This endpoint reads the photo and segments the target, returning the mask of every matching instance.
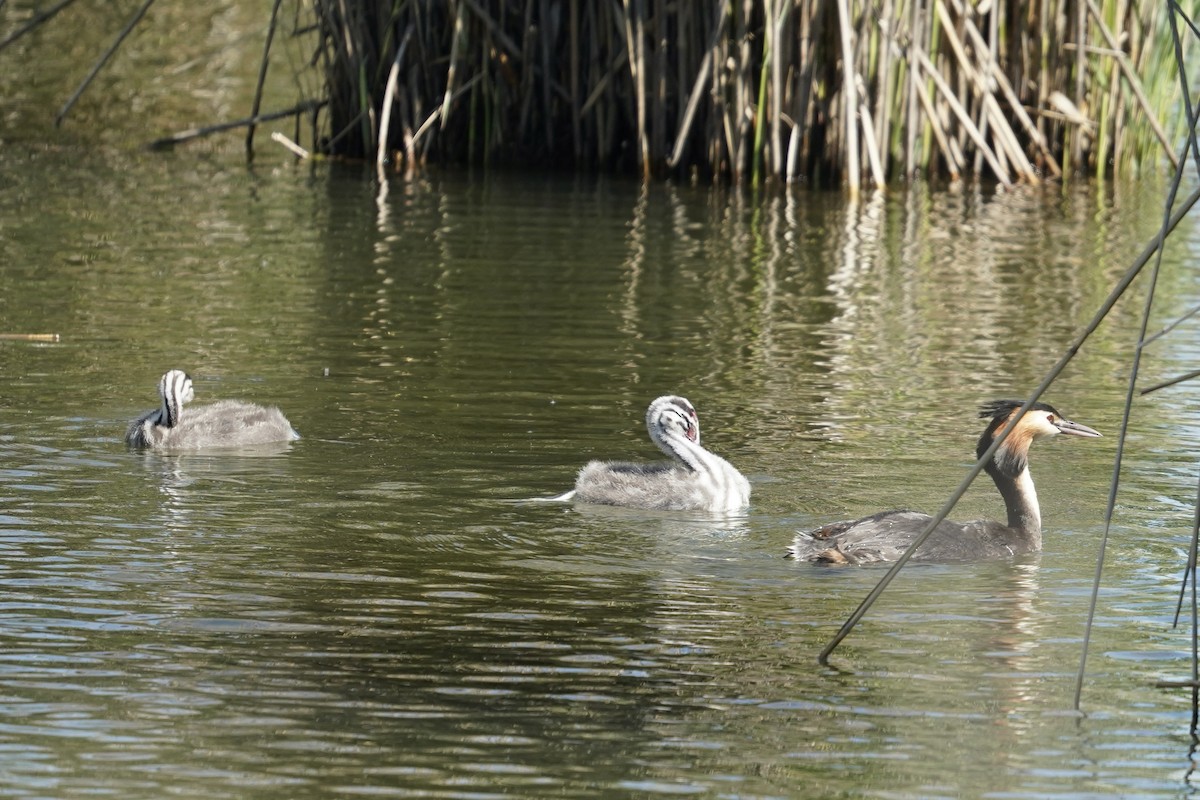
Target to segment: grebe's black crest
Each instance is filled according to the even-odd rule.
[[[979,414],[980,418],[991,418],[995,420],[1006,421],[1012,414],[1023,406],[1025,402],[1018,400],[1012,400],[1003,399],[988,401],[980,406]],[[1050,405],[1039,401],[1031,406],[1030,411],[1046,411],[1058,415],[1058,411]]]
[[[1021,427],[1010,433],[985,469],[990,472],[997,471],[1006,477],[1016,477],[1029,466],[1030,446],[1033,442],[1032,429],[1025,424],[1033,414],[1046,414],[1053,420],[1064,419],[1051,404],[1038,402],[1032,405],[1021,421]],[[976,447],[976,458],[982,458],[986,451],[1025,402],[1011,399],[998,399],[979,406],[979,416],[986,420],[990,417],[991,421]],[[1021,430],[1028,427],[1028,432]]]

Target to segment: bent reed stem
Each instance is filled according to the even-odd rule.
[[[1167,29],[1152,0],[1079,8],[1063,0],[1050,0],[1032,11],[1019,2],[992,3],[986,13],[960,0],[866,2],[842,0],[824,14],[819,0],[717,0],[711,7],[638,0],[591,5],[467,0],[445,5],[313,0],[329,106],[323,120],[328,132],[316,149],[335,155],[376,159],[376,148],[402,154],[408,172],[430,162],[534,164],[655,176],[702,176],[736,182],[806,181],[857,190],[864,176],[876,184],[921,176],[1033,183],[1063,174],[1062,163],[1096,175],[1176,158],[1166,146],[1180,121],[1167,119],[1177,99],[1168,37],[1143,34]],[[1059,114],[1050,99],[1068,101],[1080,114]],[[481,136],[476,114],[484,97],[488,125]],[[414,144],[410,134],[436,120]],[[465,100],[460,88],[471,84],[477,89]],[[407,53],[398,54],[399,43],[412,39]],[[387,84],[396,69],[404,79]],[[1066,41],[1048,40],[1059,29]],[[1070,12],[1072,25],[1057,25]],[[376,121],[391,119],[387,132]]]

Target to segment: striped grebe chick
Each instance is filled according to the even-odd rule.
[[[1027,411],[985,467],[1004,500],[1007,511],[1007,524],[986,520],[963,523],[942,520],[912,557],[913,561],[963,561],[1001,558],[1042,549],[1041,515],[1033,480],[1028,468],[1029,447],[1038,439],[1059,435],[1097,437],[1102,435],[1089,427],[1066,419],[1050,405],[1038,402]],[[854,521],[835,522],[797,536],[787,555],[796,559],[833,564],[858,564],[896,561],[933,519],[928,515],[905,510],[883,512]],[[981,406],[980,417],[991,419],[977,444],[976,457],[980,459],[1024,403],[1002,399]]]
[[[170,370],[163,375],[159,383],[160,407],[144,414],[129,424],[124,440],[130,447],[169,450],[186,450],[257,445],[294,440],[300,437],[279,409],[236,400],[223,400],[207,405],[183,407],[194,399],[192,379],[183,370]]]
[[[654,400],[647,409],[646,424],[651,440],[673,460],[665,462],[641,463],[607,461],[591,461],[580,470],[573,492],[563,496],[584,502],[656,510],[693,510],[719,512],[737,511],[747,507],[751,490],[747,479],[728,462],[701,446],[699,421],[695,408],[687,399],[677,396],[663,396]]]

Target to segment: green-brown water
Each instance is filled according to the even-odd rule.
[[[907,569],[824,670],[814,659],[883,571],[819,569],[780,558],[796,529],[899,505],[934,511],[970,465],[982,400],[1025,394],[1059,356],[1157,226],[1162,188],[949,193],[919,188],[849,207],[839,195],[801,193],[764,197],[598,179],[456,174],[379,186],[357,171],[277,165],[250,173],[234,159],[45,152],[12,147],[0,152],[0,332],[59,332],[59,344],[0,341],[0,795],[7,797],[706,796],[744,797],[1179,796],[1193,793],[1189,697],[1152,684],[1189,674],[1190,637],[1170,625],[1193,507],[1200,412],[1191,383],[1138,400],[1084,694],[1085,718],[1069,713],[1142,281],[1046,398],[1107,438],[1042,444],[1032,458],[1046,521],[1046,552],[1014,562]],[[697,404],[707,445],[742,469],[755,488],[750,512],[730,519],[522,502],[563,492],[588,458],[654,459],[641,422],[647,402],[674,391]],[[128,453],[120,440],[127,420],[155,404],[155,382],[171,366],[192,372],[199,401],[233,396],[282,406],[304,439],[272,453],[174,456]],[[1200,239],[1186,222],[1165,260],[1159,326],[1200,301],[1188,257]],[[1193,322],[1146,351],[1147,383],[1191,370],[1199,356]],[[993,489],[980,482],[954,516],[1003,516]]]

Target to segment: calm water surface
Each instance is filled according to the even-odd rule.
[[[883,573],[875,569],[821,569],[780,558],[797,528],[895,506],[936,510],[970,465],[982,400],[1026,394],[1062,353],[1157,226],[1162,187],[950,193],[919,188],[849,206],[839,194],[768,197],[597,179],[452,174],[380,186],[356,171],[271,165],[249,172],[235,160],[55,153],[13,147],[0,153],[0,333],[59,332],[60,343],[0,342],[0,796],[17,798],[514,796],[915,797],[1187,796],[1194,793],[1189,695],[1153,684],[1189,675],[1190,635],[1170,625],[1194,504],[1200,412],[1193,383],[1147,396],[1136,407],[1083,697],[1084,718],[1069,711],[1143,282],[1086,346],[1047,398],[1107,438],[1044,443],[1033,454],[1047,528],[1045,553],[1013,562],[907,569],[824,669],[814,658]],[[755,488],[751,511],[729,518],[526,502],[565,491],[587,458],[654,458],[641,423],[646,403],[662,393],[684,393],[699,407],[706,443],[744,470]],[[175,366],[193,374],[198,400],[237,397],[282,405],[304,439],[266,452],[165,456],[127,452],[120,439],[128,420],[154,404],[158,375]],[[1164,325],[1200,301],[1192,257],[1200,236],[1187,221],[1166,256],[1154,325]],[[1146,350],[1146,383],[1192,370],[1200,354],[1193,322]],[[979,483],[955,514],[1002,516],[996,493]]]

